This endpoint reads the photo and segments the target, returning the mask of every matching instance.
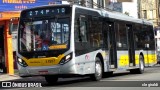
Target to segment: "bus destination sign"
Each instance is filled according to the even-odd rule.
[[[48,8],[40,9],[28,10],[30,11],[26,10],[28,11],[24,13],[26,14],[21,14],[25,16],[22,16],[26,18],[37,17],[49,16],[56,15],[60,15],[69,14],[70,12],[69,7],[63,7],[57,8],[58,7],[54,8]]]

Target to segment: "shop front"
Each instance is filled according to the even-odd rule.
[[[12,35],[9,34],[10,20],[13,17],[19,17],[20,13],[21,12],[1,12],[0,15],[1,16],[0,21],[0,73],[8,73],[12,75],[13,73],[14,75],[14,69],[13,67],[15,66],[14,63],[15,62],[13,52],[17,51],[12,49],[14,49],[14,48],[12,44],[16,44],[14,43],[16,42],[12,43],[13,39],[12,41]],[[14,20],[13,24],[17,26],[18,26],[18,19],[16,20]]]

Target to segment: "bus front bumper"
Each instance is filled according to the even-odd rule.
[[[66,74],[77,74],[74,68],[74,65],[66,66],[65,65],[63,66],[58,65],[50,66],[43,66],[29,67],[23,67],[19,65],[18,64],[19,71],[19,75],[23,77],[24,75],[24,77],[27,76],[38,76],[51,75]]]

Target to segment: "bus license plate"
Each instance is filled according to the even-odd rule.
[[[44,74],[48,74],[48,71],[39,71],[39,74],[44,75]]]

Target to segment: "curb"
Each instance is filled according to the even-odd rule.
[[[12,80],[21,79],[21,78],[16,71],[13,75],[6,74],[2,73],[0,73],[0,81],[7,81]]]

